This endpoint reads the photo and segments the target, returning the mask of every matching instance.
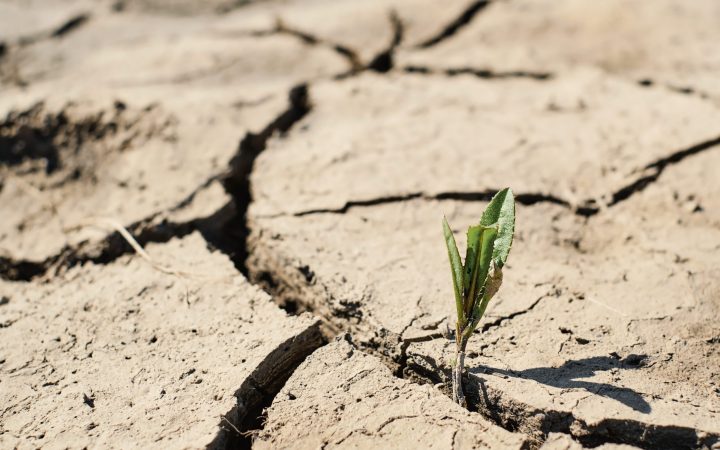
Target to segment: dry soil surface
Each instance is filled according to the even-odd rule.
[[[487,0],[437,2],[426,0],[211,0],[0,0],[0,447],[9,448],[455,448],[579,449],[583,448],[720,449],[720,161],[720,5],[714,0],[679,1]],[[463,247],[465,227],[475,223],[495,190],[511,185],[518,201],[516,237],[502,287],[468,348],[466,385],[469,412],[451,403],[449,389],[454,303],[439,219],[446,214]]]

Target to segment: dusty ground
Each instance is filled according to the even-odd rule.
[[[562,0],[376,1],[0,0],[0,448],[101,448],[413,448],[720,448],[720,67],[720,4],[713,0],[605,1]],[[447,333],[454,308],[439,219],[445,214],[459,236],[480,214],[493,192],[507,185],[515,190],[518,203],[517,234],[503,286],[469,346],[467,384],[470,412],[450,402],[448,380],[454,343]]]

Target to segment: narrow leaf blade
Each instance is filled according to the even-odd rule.
[[[497,265],[501,267],[505,264],[512,245],[515,225],[515,204],[513,192],[510,188],[505,188],[497,193],[492,199],[481,217],[480,224],[486,226],[497,224],[498,230],[497,236],[495,239],[492,259],[496,261]]]
[[[458,249],[451,229],[450,228],[446,218],[443,218],[443,228],[444,236],[451,268],[451,272],[453,283],[453,287],[455,298],[458,318],[458,322],[464,323],[466,319],[463,307],[463,288],[464,284],[463,277],[463,268]]]

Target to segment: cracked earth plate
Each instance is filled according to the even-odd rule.
[[[661,91],[645,90],[635,85],[592,70],[578,70],[544,81],[517,79],[489,82],[470,76],[452,77],[395,74],[388,76],[366,74],[338,82],[317,83],[309,90],[313,108],[284,139],[271,140],[266,151],[258,158],[252,178],[255,203],[251,207],[253,217],[341,210],[349,206],[407,197],[450,199],[488,199],[493,192],[507,185],[512,186],[520,202],[527,203],[547,199],[559,204],[593,208],[616,201],[616,194],[638,178],[637,172],[665,156],[699,145],[720,146],[717,127],[720,112],[706,101]]]
[[[710,445],[720,436],[720,398],[717,393],[719,357],[715,343],[718,292],[713,288],[715,249],[697,244],[703,239],[676,239],[674,247],[691,260],[678,261],[674,252],[642,245],[642,230],[629,226],[624,234],[607,243],[604,215],[626,225],[637,219],[611,208],[587,222],[554,205],[538,205],[518,208],[517,234],[503,286],[479,328],[486,333],[471,340],[467,365],[472,377],[482,380],[490,394],[484,415],[502,414],[507,427],[519,426],[540,441],[547,430],[571,431],[591,445],[610,441],[652,446],[667,438],[681,446]],[[484,204],[414,200],[408,202],[352,208],[347,213],[256,220],[249,268],[254,278],[263,282],[285,302],[295,302],[326,318],[330,329],[350,329],[363,345],[390,358],[400,368],[407,363],[406,376],[442,383],[452,357],[453,341],[441,335],[453,311],[449,274],[439,221],[443,210],[458,232],[476,221]],[[704,239],[718,242],[719,236],[701,224],[685,232],[704,231]],[[675,226],[674,236],[680,236],[681,227]],[[585,240],[593,244],[585,251]],[[482,408],[482,397],[474,403]]]
[[[468,368],[476,393],[474,406],[510,428],[519,427],[540,444],[549,431],[563,431],[589,445],[611,442],[648,446],[669,442],[681,447],[711,446],[719,440],[720,405],[715,318],[718,312],[716,283],[717,214],[709,209],[714,203],[717,145],[696,151],[663,153],[653,144],[642,154],[626,154],[631,166],[655,166],[651,175],[630,171],[627,195],[589,218],[545,197],[518,207],[516,237],[504,284],[480,328],[486,333],[472,340]],[[276,140],[260,158],[252,179],[256,201],[250,208],[251,254],[248,264],[253,279],[262,282],[282,300],[315,312],[326,319],[326,328],[353,331],[360,344],[385,356],[407,376],[442,383],[452,357],[452,341],[441,336],[453,310],[449,274],[439,221],[444,213],[458,234],[477,221],[486,203],[470,195],[460,201],[429,194],[392,196],[387,192],[414,192],[403,186],[424,186],[428,193],[461,191],[462,173],[436,169],[451,158],[427,140],[414,146],[394,144],[402,133],[358,133],[346,144],[332,140],[335,132],[312,120],[312,113],[284,140]],[[611,191],[613,177],[589,163],[595,186]],[[516,172],[500,167],[496,172],[524,186],[534,182],[519,166]],[[618,151],[599,145],[580,149],[562,163],[569,165],[580,156]],[[358,114],[350,129],[366,122],[380,128],[376,111],[369,105],[367,115]],[[411,169],[400,164],[402,157],[416,158],[411,148],[422,155]],[[408,111],[386,121],[411,123]],[[297,177],[281,178],[277,168],[298,173]],[[321,110],[323,96],[314,96],[316,108]],[[465,147],[456,159],[474,155]],[[300,209],[322,204],[326,207],[312,211]],[[639,88],[617,82],[633,93]],[[374,80],[383,87],[394,81]],[[579,120],[585,112],[569,115]],[[319,134],[328,142],[313,140]]]

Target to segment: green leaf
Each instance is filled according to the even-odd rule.
[[[472,263],[472,271],[469,289],[465,299],[466,302],[465,307],[466,315],[470,316],[472,312],[476,307],[476,303],[481,296],[481,292],[483,292],[484,285],[488,272],[492,254],[492,245],[497,234],[497,230],[495,226],[486,227],[481,225],[479,227],[479,237],[477,245],[478,249],[473,251],[473,258],[470,262],[466,261],[466,266]]]
[[[443,230],[451,268],[451,273],[453,282],[453,286],[457,310],[458,322],[465,323],[466,319],[463,307],[463,288],[464,284],[463,279],[463,268],[458,249],[452,232],[445,217],[443,219]]]
[[[505,188],[497,193],[491,200],[483,214],[480,221],[480,225],[489,226],[497,223],[498,231],[497,236],[495,239],[492,257],[500,268],[505,264],[512,245],[515,223],[515,203],[513,194],[511,188]]]

